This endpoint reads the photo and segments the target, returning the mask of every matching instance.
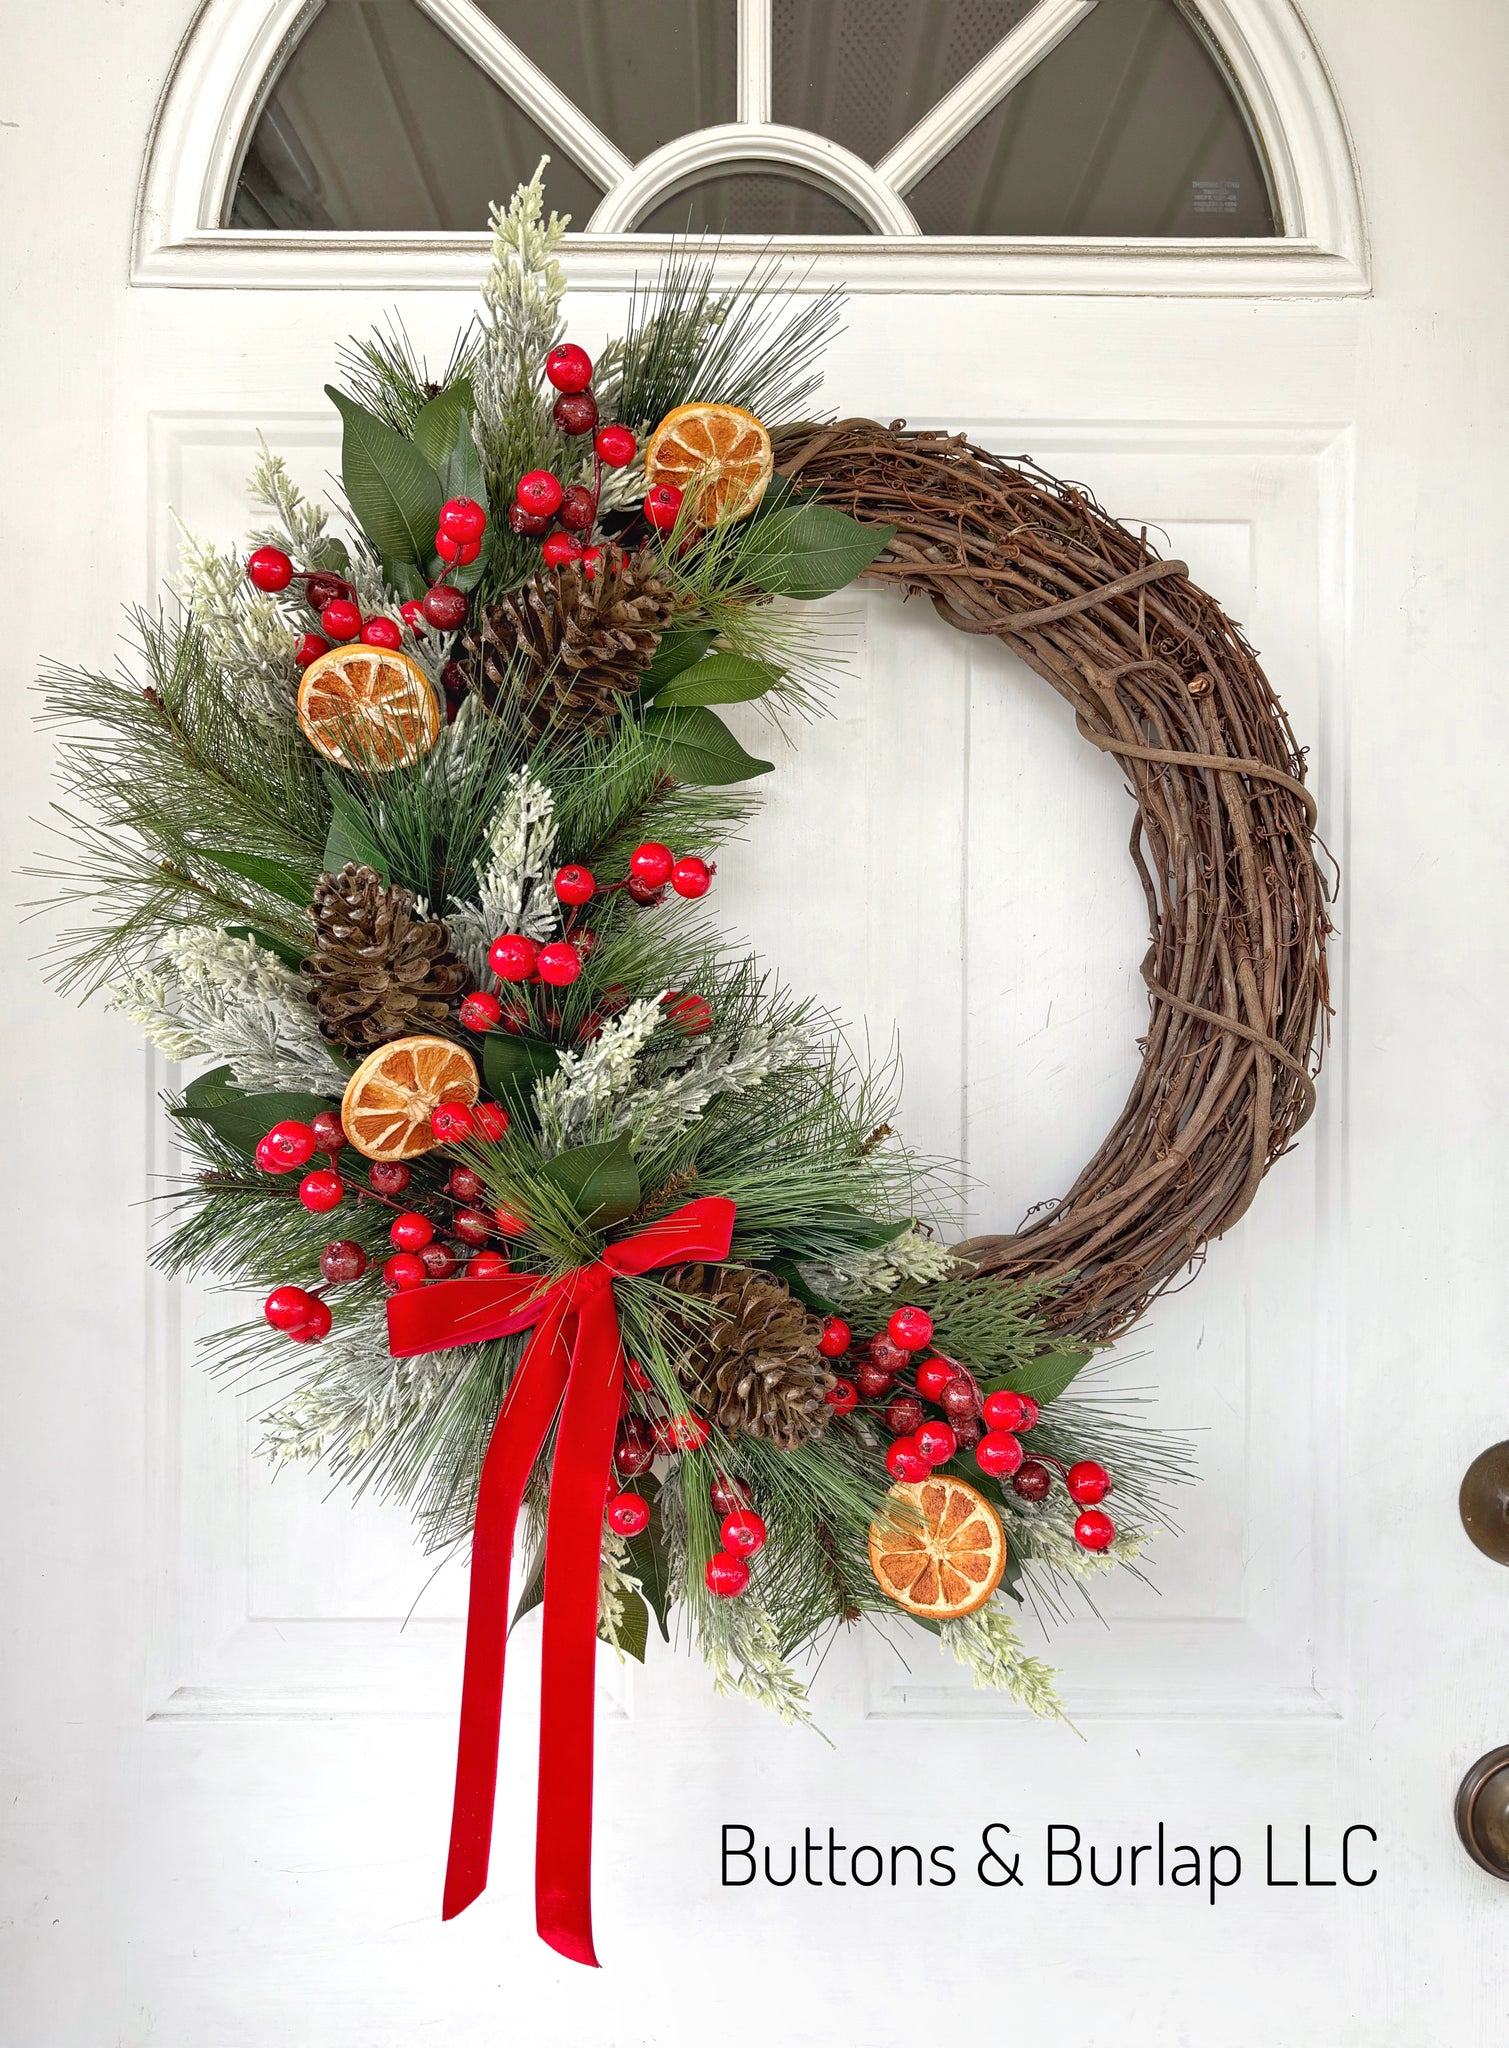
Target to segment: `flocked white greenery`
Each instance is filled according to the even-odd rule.
[[[975,1686],[1004,1691],[1037,1716],[1067,1720],[1054,1684],[1055,1674],[1050,1666],[1027,1653],[1014,1619],[1003,1605],[993,1599],[973,1614],[941,1623],[938,1631],[943,1646],[972,1673]]]
[[[488,948],[500,932],[519,933],[541,942],[556,932],[561,911],[550,884],[556,835],[554,798],[549,788],[523,767],[511,777],[508,790],[486,834],[486,854],[478,864],[476,901],[454,899],[444,913],[453,944],[485,987]]]
[[[711,1039],[685,1067],[626,1095],[612,1122],[613,1133],[628,1133],[635,1145],[664,1141],[693,1122],[716,1096],[753,1089],[778,1071],[800,1063],[810,1052],[811,1034],[802,1022],[777,1023],[761,1019],[749,1025],[733,1040]]]
[[[604,1023],[596,1040],[584,1048],[561,1052],[555,1070],[537,1084],[534,1097],[542,1148],[549,1156],[588,1141],[602,1113],[632,1085],[637,1057],[665,1018],[660,996],[638,999]]]
[[[808,1280],[825,1298],[844,1306],[874,1295],[890,1294],[905,1287],[929,1287],[949,1278],[956,1263],[950,1250],[915,1224],[881,1247],[859,1251],[843,1258],[806,1268]]]

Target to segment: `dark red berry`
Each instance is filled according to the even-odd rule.
[[[632,462],[637,451],[637,441],[629,428],[616,424],[601,427],[595,438],[595,451],[605,465],[615,468],[625,467]]]
[[[564,491],[557,515],[560,525],[569,532],[579,533],[589,531],[596,519],[597,501],[591,490],[582,485],[573,485]]]
[[[460,1006],[459,1019],[463,1026],[473,1031],[484,1032],[495,1028],[501,1019],[502,1005],[497,997],[486,991],[476,991],[467,995]]]
[[[247,575],[254,587],[266,593],[275,594],[287,588],[293,577],[293,564],[285,552],[271,545],[264,545],[253,551],[247,562]]]
[[[981,1408],[978,1391],[967,1375],[960,1374],[947,1384],[940,1398],[940,1404],[950,1419],[975,1417]]]
[[[918,1432],[926,1416],[921,1402],[913,1396],[901,1395],[890,1401],[885,1412],[886,1424],[894,1436],[909,1436]]]
[[[329,1109],[318,1111],[310,1121],[316,1142],[316,1149],[334,1158],[348,1143],[338,1112]]]
[[[548,380],[558,391],[570,393],[584,391],[591,381],[593,372],[592,360],[584,349],[573,343],[562,343],[552,348],[546,358],[545,373]]]
[[[615,1442],[614,1463],[621,1476],[627,1478],[639,1476],[653,1464],[654,1450],[650,1435],[636,1418],[628,1417],[620,1424]]]
[[[625,885],[626,892],[632,900],[644,906],[653,906],[663,901],[667,890],[664,885],[656,885],[631,877]]]
[[[589,432],[597,426],[599,416],[597,402],[590,390],[563,393],[555,402],[552,415],[555,425],[566,434],[576,436]]]
[[[337,1240],[327,1245],[321,1253],[320,1263],[323,1276],[332,1285],[347,1284],[361,1278],[367,1269],[368,1261],[366,1252],[360,1244],[350,1240]]]
[[[409,1185],[411,1176],[409,1167],[404,1162],[374,1162],[367,1171],[369,1184],[376,1193],[390,1197],[402,1193]]]
[[[334,599],[323,608],[320,615],[322,628],[332,642],[345,642],[355,639],[361,630],[362,620],[359,608],[350,600],[342,597]]]
[[[539,538],[548,533],[552,523],[553,513],[534,514],[517,502],[509,507],[508,518],[510,528],[516,535]]]
[[[466,595],[450,584],[438,583],[428,590],[422,602],[422,609],[425,619],[439,630],[449,632],[457,630],[465,619],[468,603]]]
[[[751,1490],[746,1482],[731,1475],[718,1473],[710,1484],[709,1493],[711,1503],[717,1513],[722,1516],[750,1507],[753,1499]]]
[[[459,1263],[457,1252],[451,1245],[437,1240],[422,1247],[419,1253],[427,1275],[430,1279],[444,1279],[452,1277],[457,1270]]]
[[[906,1370],[911,1361],[908,1353],[882,1332],[872,1336],[867,1347],[867,1354],[871,1362],[881,1369],[894,1375]]]
[[[330,573],[316,571],[305,577],[305,599],[311,610],[318,612],[335,599],[349,597],[352,588],[340,577]]]
[[[446,1184],[446,1192],[458,1201],[467,1204],[473,1204],[480,1200],[484,1192],[484,1186],[480,1176],[470,1168],[462,1166],[452,1169]]]
[[[1035,1459],[1025,1461],[1012,1479],[1013,1489],[1019,1497],[1030,1502],[1042,1501],[1047,1495],[1051,1485],[1051,1474],[1047,1466]]]
[[[473,1208],[463,1208],[452,1216],[450,1227],[456,1236],[469,1246],[481,1246],[492,1234],[491,1220],[485,1213]]]
[[[860,1396],[867,1401],[874,1401],[882,1398],[889,1393],[894,1384],[895,1376],[866,1360],[858,1366],[854,1374],[854,1380]]]

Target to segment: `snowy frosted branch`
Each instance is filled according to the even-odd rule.
[[[750,1025],[732,1042],[716,1040],[709,1043],[688,1066],[627,1096],[613,1120],[613,1132],[630,1134],[636,1146],[672,1136],[699,1116],[716,1096],[756,1088],[772,1075],[806,1058],[810,1034],[802,1023],[777,1024],[762,1022]]]
[[[549,788],[521,767],[511,779],[507,793],[486,834],[486,854],[477,867],[477,900],[453,899],[445,914],[452,941],[485,987],[488,983],[487,950],[499,933],[514,932],[542,941],[555,933],[559,920],[559,907],[550,884],[556,835],[553,796]]]

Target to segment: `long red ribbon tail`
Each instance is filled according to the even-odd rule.
[[[540,1937],[569,1960],[597,1967],[592,1929],[591,1880],[596,1654],[603,1515],[623,1380],[621,1337],[607,1272],[579,1295],[570,1374],[561,1411],[548,1510],[543,1631],[540,1753],[536,1853],[536,1922]]]
[[[551,1305],[535,1331],[509,1387],[491,1436],[480,1478],[474,1530],[453,1817],[443,1899],[443,1919],[455,1917],[479,1895],[486,1885],[496,1789],[508,1620],[511,1559],[515,1530],[525,1485],[566,1386],[571,1360],[561,1331],[566,1308]]]

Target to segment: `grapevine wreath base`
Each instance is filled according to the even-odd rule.
[[[509,1626],[543,1607],[537,1926],[560,1953],[589,1963],[593,1672],[598,1640],[637,1658],[675,1626],[706,1656],[716,1684],[808,1720],[797,1660],[846,1626],[909,1618],[987,1683],[1053,1715],[1052,1672],[1025,1651],[1012,1610],[1052,1614],[1094,1574],[1134,1566],[1183,1453],[1095,1390],[1094,1354],[1237,1218],[1311,1109],[1328,931],[1300,751],[1249,647],[1211,599],[1073,488],[945,435],[801,422],[835,302],[787,297],[769,269],[722,293],[695,252],[675,255],[595,361],[561,333],[560,219],[544,216],[538,177],[499,212],[481,314],[434,378],[398,329],[351,346],[330,395],[342,419],[343,536],[265,451],[251,484],[263,521],[243,555],[185,539],[179,607],[135,619],[139,675],[56,670],[47,679],[66,792],[61,894],[86,916],[61,942],[63,985],[104,986],[170,1058],[202,1063],[170,1105],[189,1163],[157,1260],[266,1292],[261,1315],[209,1340],[211,1364],[268,1386],[267,1449],[411,1504],[430,1549],[470,1543],[471,1583],[446,1915],[486,1884]],[[711,707],[756,699],[775,716],[821,697],[822,651],[801,606],[864,575],[926,593],[948,622],[1007,643],[1071,702],[1082,734],[1122,763],[1138,802],[1131,848],[1148,895],[1150,1018],[1141,1075],[1116,1126],[1069,1192],[1017,1234],[946,1246],[955,1181],[910,1154],[895,1129],[894,1071],[861,1064],[835,1021],[780,986],[703,918],[720,844],[752,814],[753,758]],[[520,1590],[509,1585],[519,1526],[531,1542]]]

